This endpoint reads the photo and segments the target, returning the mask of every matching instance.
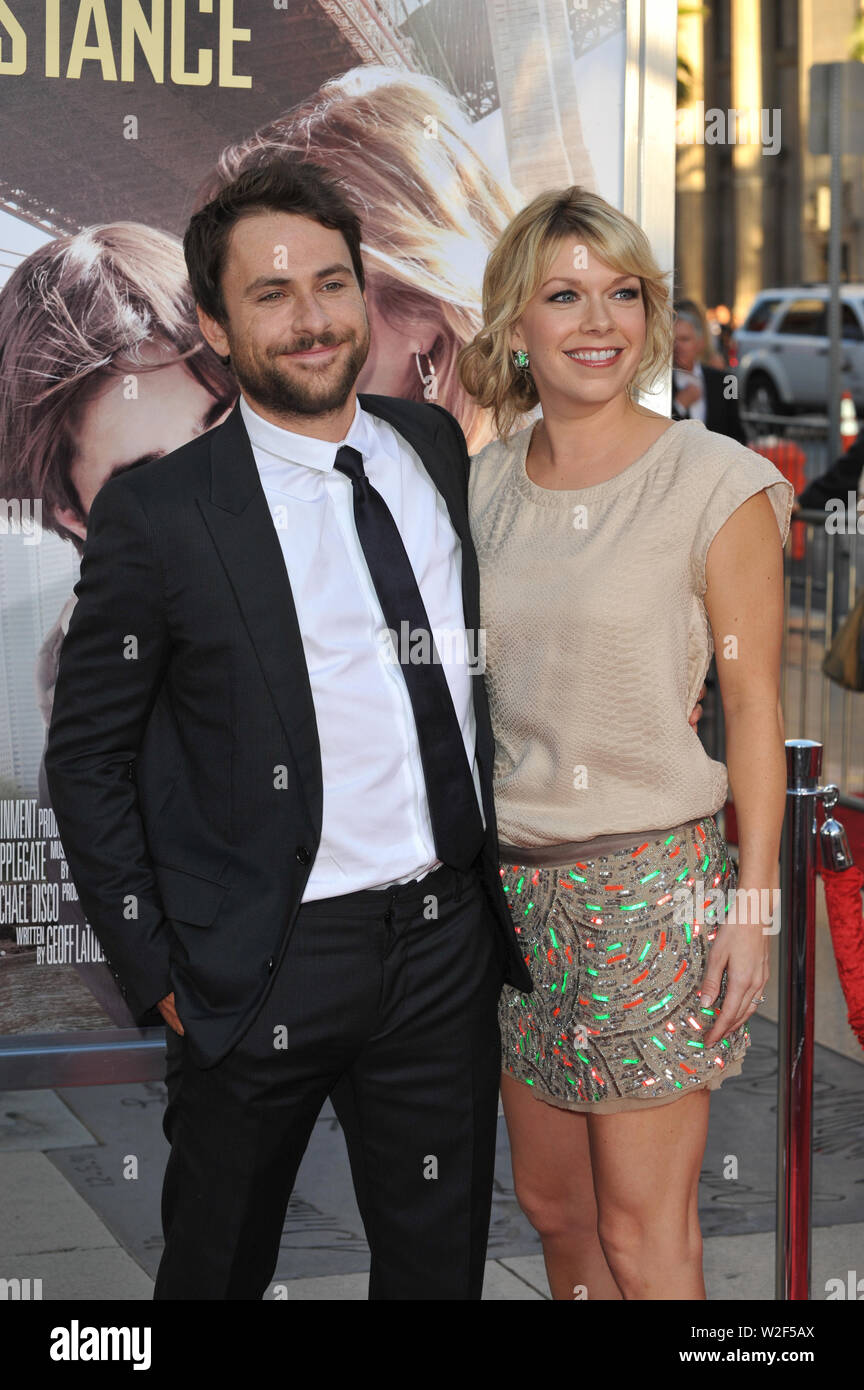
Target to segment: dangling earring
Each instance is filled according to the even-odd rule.
[[[425,400],[437,401],[437,378],[435,368],[429,353],[421,354],[426,357],[429,367],[428,374],[424,374],[420,361],[420,353],[415,351],[415,360],[419,377],[424,386],[423,396]]]
[[[513,351],[512,355],[515,365],[521,370],[526,370],[529,365],[529,356],[527,352],[520,348]]]

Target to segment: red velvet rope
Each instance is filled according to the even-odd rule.
[[[864,1048],[864,918],[862,914],[862,890],[864,886],[864,872],[855,864],[841,871],[821,870],[825,891],[829,923],[838,973],[847,1007],[849,1024]]]

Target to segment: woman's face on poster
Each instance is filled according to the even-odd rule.
[[[374,279],[370,279],[367,285],[366,301],[370,332],[370,351],[356,382],[358,391],[398,397],[411,397],[422,380],[418,368],[415,354],[420,354],[423,367],[427,367],[427,357],[423,354],[431,354],[434,367],[434,355],[432,351],[439,329],[435,320],[412,317],[410,328],[393,324],[385,315],[380,306]]]
[[[167,364],[155,370],[140,371],[130,362],[127,371],[108,379],[96,394],[80,408],[73,431],[77,453],[69,471],[84,511],[84,519],[73,508],[57,509],[60,522],[83,540],[86,536],[88,512],[97,493],[111,476],[173,451],[218,422],[228,411],[191,375],[183,364],[172,361],[172,350],[150,343],[141,353],[142,362],[147,365],[163,361]]]

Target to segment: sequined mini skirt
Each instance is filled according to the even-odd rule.
[[[532,1088],[533,1095],[555,1106],[594,1114],[669,1103],[695,1089],[714,1088],[739,1071],[751,1037],[746,1023],[710,1048],[702,1040],[725,997],[726,975],[712,1008],[701,1007],[700,992],[711,944],[737,884],[736,872],[713,816],[707,816],[618,848],[601,848],[592,859],[585,857],[588,841],[578,861],[546,867],[505,861],[499,869],[516,932],[535,985],[530,996],[504,985],[499,1005],[503,1071]]]

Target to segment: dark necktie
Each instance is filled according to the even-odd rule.
[[[371,485],[364,471],[362,453],[345,444],[338,449],[334,466],[351,479],[355,525],[386,623],[395,638],[400,664],[412,705],[425,780],[429,810],[437,857],[444,863],[463,869],[470,867],[483,845],[484,831],[475,788],[459,724],[442,665],[438,661],[412,662],[401,638],[403,622],[407,622],[409,635],[429,633],[430,650],[435,647],[425,606],[395,520],[380,493]]]

